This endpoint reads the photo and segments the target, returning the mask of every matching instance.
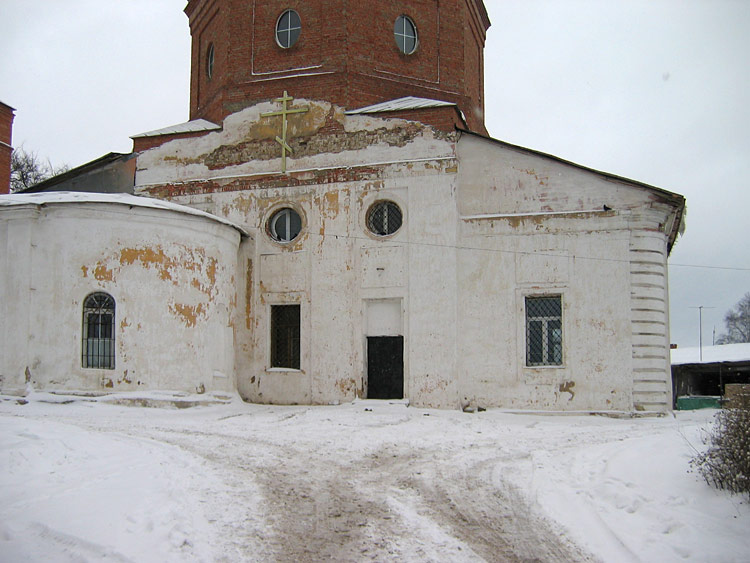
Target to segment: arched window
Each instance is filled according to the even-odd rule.
[[[114,331],[115,319],[115,301],[109,294],[98,292],[86,297],[83,307],[82,334],[82,367],[87,368],[114,369],[115,365]]]

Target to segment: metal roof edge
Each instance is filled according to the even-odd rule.
[[[421,109],[429,109],[443,107],[457,106],[456,102],[451,102],[440,100],[411,96],[406,96],[352,110],[346,110],[345,115],[355,115],[404,111],[409,111]]]
[[[94,192],[71,192],[52,192],[41,194],[30,194],[25,197],[22,193],[6,194],[0,196],[0,200],[21,195],[21,200],[17,204],[5,205],[0,204],[0,208],[30,205],[40,207],[55,205],[87,204],[106,205],[117,205],[162,211],[167,211],[211,220],[235,229],[245,238],[252,238],[249,232],[237,223],[216,215],[191,207],[160,199],[121,193],[109,194]],[[51,201],[32,201],[34,197],[45,197],[49,197]],[[65,198],[71,194],[80,194],[80,197]]]
[[[222,126],[201,118],[193,120],[159,129],[137,134],[130,136],[131,139],[169,135],[182,134],[197,133],[221,130]]]
[[[129,160],[137,155],[134,153],[122,153],[110,152],[98,158],[78,166],[60,174],[51,177],[30,187],[19,190],[14,193],[35,193],[40,192],[64,181],[118,160]]]

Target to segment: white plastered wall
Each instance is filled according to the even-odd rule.
[[[405,395],[418,405],[456,407],[455,368],[456,257],[454,248],[456,232],[454,135],[438,136],[429,128],[398,120],[336,114],[347,134],[362,131],[383,139],[366,147],[348,150],[346,140],[332,151],[287,161],[288,170],[306,185],[258,189],[224,190],[171,197],[174,201],[226,217],[251,232],[257,243],[246,258],[248,286],[241,293],[250,305],[243,311],[244,338],[238,338],[238,387],[243,397],[256,402],[325,404],[351,400],[366,393],[366,306],[375,299],[401,303],[404,350]],[[179,192],[180,182],[207,181],[229,186],[245,173],[249,183],[258,175],[278,171],[279,160],[262,160],[211,171],[201,164],[201,156],[225,146],[240,146],[259,120],[259,112],[272,108],[262,104],[230,116],[222,133],[211,134],[198,140],[174,141],[140,156],[136,193],[175,182]],[[274,304],[299,303],[301,308],[301,369],[270,369],[270,309]],[[391,237],[372,236],[364,225],[368,208],[380,199],[395,201],[405,214],[402,228]],[[290,244],[277,244],[267,235],[266,226],[276,209],[291,206],[303,217],[303,234]],[[309,176],[345,176],[352,165],[375,169],[370,178],[319,183],[307,182]],[[392,143],[393,136],[416,127],[421,132],[403,146]],[[313,134],[324,122],[302,122],[296,131]],[[311,114],[324,115],[331,106],[314,102]],[[188,169],[175,166],[174,153],[191,162]]]
[[[643,312],[637,311],[630,294],[634,294],[633,241],[646,235],[665,251],[649,254],[650,268],[666,270],[666,234],[662,231],[670,210],[656,203],[648,190],[605,179],[597,174],[543,156],[535,155],[468,135],[460,140],[461,175],[458,202],[460,216],[460,243],[459,274],[459,376],[467,401],[492,406],[524,409],[645,411],[635,394],[640,361],[633,336],[634,322]],[[563,361],[561,366],[528,367],[526,363],[525,300],[526,296],[561,295],[563,307]],[[653,338],[661,345],[649,349],[649,410],[668,410],[665,398],[670,384],[667,357],[667,306],[662,287],[661,306],[647,313],[650,329],[660,333]]]
[[[188,392],[229,391],[235,389],[233,319],[237,254],[240,235],[236,229],[209,219],[174,212],[112,204],[68,203],[43,206],[4,207],[0,211],[0,225],[6,242],[0,256],[4,267],[0,276],[0,295],[3,305],[1,367],[3,389],[20,393],[28,382],[33,388],[92,391],[171,390]],[[88,294],[102,291],[115,298],[115,369],[82,368],[82,306]]]
[[[354,149],[342,133],[340,146],[327,137],[328,151],[287,160],[291,186],[278,185],[279,159],[247,160],[221,169],[205,165],[206,154],[232,154],[256,135],[274,133],[258,116],[273,106],[261,104],[228,117],[223,131],[194,140],[173,141],[140,156],[135,191],[155,192],[185,204],[228,218],[252,233],[256,243],[241,259],[247,282],[244,289],[243,336],[237,343],[238,388],[243,397],[256,402],[321,404],[350,400],[366,393],[365,343],[369,303],[384,300],[401,303],[404,344],[404,394],[416,406],[453,407],[465,404],[527,409],[632,411],[649,402],[649,408],[661,411],[668,384],[666,353],[653,344],[648,358],[639,358],[633,333],[636,325],[633,273],[637,237],[645,233],[665,248],[669,208],[658,203],[652,192],[581,168],[474,136],[440,136],[425,127],[403,145],[392,140],[415,125],[401,121],[335,114],[347,136],[367,132],[372,144]],[[564,358],[563,366],[527,368],[525,354],[525,297],[539,295],[563,296]],[[270,306],[287,303],[301,304],[301,366],[299,370],[270,369]],[[395,201],[404,211],[404,226],[391,237],[375,237],[365,228],[366,209],[380,198]],[[277,244],[265,233],[268,219],[283,206],[293,206],[304,219],[302,235],[290,244]],[[310,119],[298,123],[297,134],[315,136],[331,106],[311,102]],[[662,308],[647,313],[649,322],[661,323],[659,342],[666,342],[666,298]],[[636,383],[637,360],[653,370],[640,387]],[[193,182],[211,187],[185,196],[182,186]],[[652,255],[657,270],[666,266],[666,252]],[[263,184],[266,175],[275,183]]]

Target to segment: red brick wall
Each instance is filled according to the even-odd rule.
[[[391,112],[382,112],[371,115],[384,118],[396,118],[425,123],[446,132],[451,132],[455,131],[456,127],[462,128],[466,128],[466,126],[454,105],[434,108],[425,108],[405,111]]]
[[[203,136],[209,133],[208,131],[203,131],[199,132],[195,132],[161,135],[145,137],[137,137],[133,139],[133,152],[141,152],[164,144],[175,139],[192,138]]]
[[[409,95],[456,102],[465,115],[470,129],[485,134],[483,114],[483,53],[485,33],[489,24],[482,0],[379,0],[375,3],[356,0],[287,0],[284,4],[246,0],[190,0],[185,10],[189,18],[193,43],[191,89],[191,119],[203,118],[219,123],[229,114],[259,101],[278,98],[285,89],[296,98],[327,100],[350,109]],[[277,17],[286,9],[294,9],[301,15],[302,31],[298,42],[291,49],[281,49],[274,40]],[[393,37],[394,21],[401,14],[409,16],[417,26],[420,46],[413,55],[404,55],[398,50]],[[215,65],[212,80],[206,77],[206,56],[211,42],[215,45]]]
[[[10,181],[10,174],[12,147],[12,126],[14,115],[12,108],[0,102],[0,194],[5,194],[9,193]]]

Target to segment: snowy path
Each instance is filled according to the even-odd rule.
[[[414,424],[404,406],[377,405],[381,417],[360,407],[362,422],[321,420],[316,409],[279,409],[258,429],[250,417],[211,421],[200,430],[134,425],[130,418],[120,427],[108,423],[108,429],[176,446],[200,458],[222,480],[211,483],[200,494],[221,538],[218,558],[227,561],[256,559],[282,561],[432,560],[451,561],[580,561],[588,559],[584,553],[563,541],[546,520],[536,515],[510,484],[498,489],[491,481],[492,468],[499,462],[494,442],[490,450],[477,444],[470,453],[450,443],[449,455],[409,442],[403,443],[399,426]],[[347,431],[355,433],[347,440]],[[95,430],[105,430],[94,423]]]
[[[180,410],[130,408],[90,403],[51,405],[36,402],[24,406],[0,402],[0,561],[37,561],[53,551],[58,561],[490,561],[705,561],[740,561],[750,548],[743,531],[750,521],[748,508],[711,491],[675,463],[664,464],[659,450],[684,461],[687,441],[682,432],[696,432],[706,415],[681,426],[674,419],[614,420],[590,417],[559,417],[424,410],[377,402],[363,402],[337,407],[273,407],[241,404]],[[708,495],[697,505],[684,486]],[[700,509],[719,515],[714,523]],[[728,523],[720,518],[726,514],[738,516]],[[648,467],[648,458],[665,468]],[[706,535],[721,534],[707,543]],[[56,470],[60,479],[48,478]]]

